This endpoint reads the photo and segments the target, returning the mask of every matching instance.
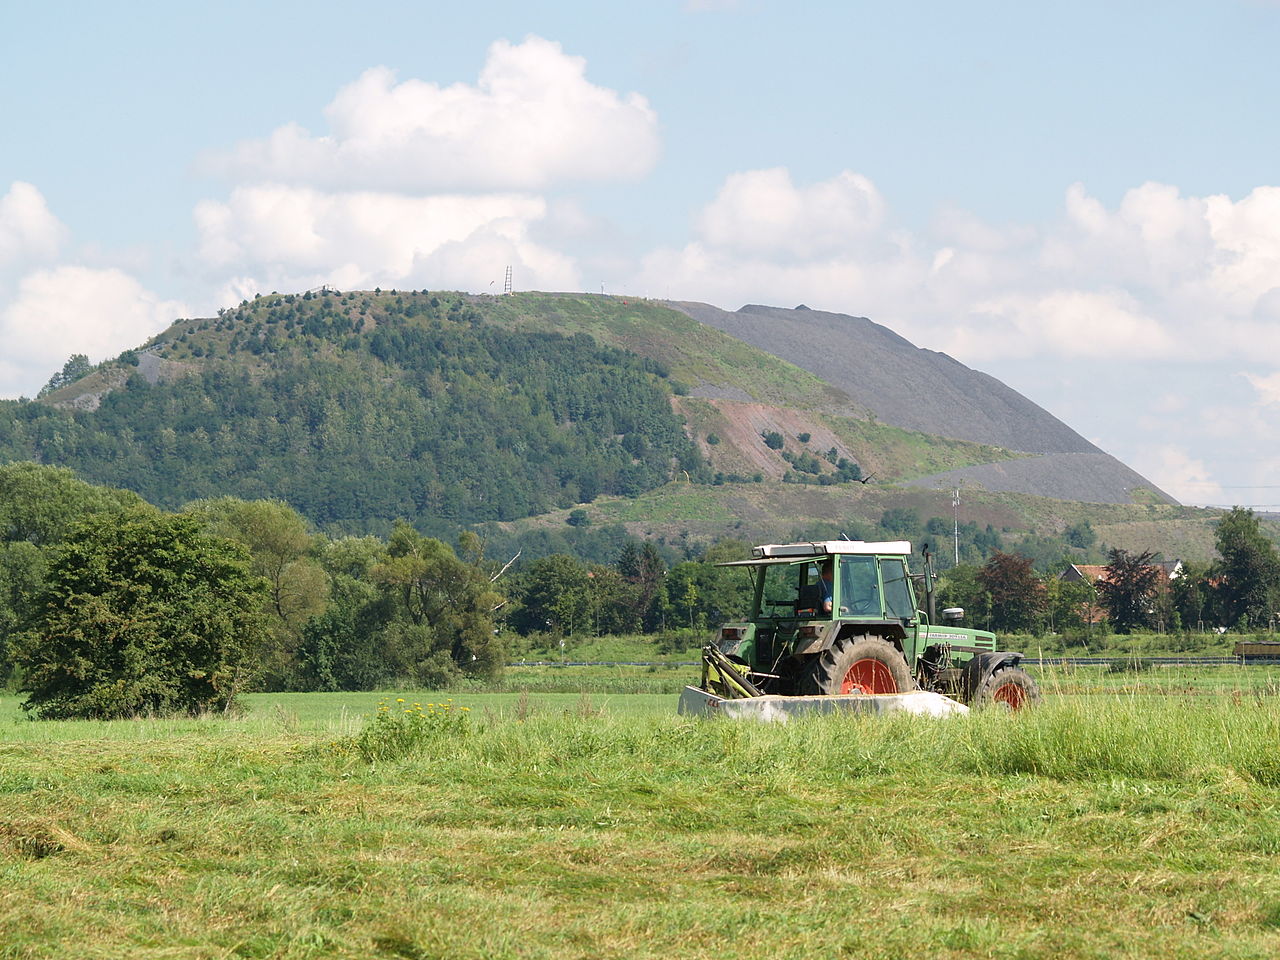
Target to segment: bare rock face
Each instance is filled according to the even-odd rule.
[[[868,319],[798,307],[794,309],[748,305],[732,313],[703,303],[671,302],[670,307],[807,370],[843,391],[883,423],[924,433],[987,444],[1041,456],[938,476],[937,482],[968,481],[996,490],[1094,502],[1175,502],[1167,494],[1072,430],[1068,425],[993,377],[970,368],[943,353],[919,348],[889,329]],[[916,482],[932,487],[931,477]]]

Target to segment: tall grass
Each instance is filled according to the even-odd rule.
[[[1280,955],[1280,890],[1277,886],[1280,698],[1064,694],[1018,716],[991,711],[946,718],[826,716],[773,725],[675,716],[673,699],[553,695],[460,697],[437,717],[429,698],[394,694],[379,708],[379,695],[307,695],[251,700],[247,716],[203,721],[138,721],[131,727],[0,721],[0,957],[272,957],[643,958],[936,957],[1268,957]]]

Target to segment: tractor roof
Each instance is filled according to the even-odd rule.
[[[831,555],[909,555],[911,551],[910,543],[905,541],[868,542],[857,540],[837,540],[833,541],[808,542],[785,544],[769,544],[752,547],[753,558],[789,558]]]

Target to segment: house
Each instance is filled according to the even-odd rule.
[[[1095,586],[1098,582],[1106,579],[1107,566],[1096,564],[1069,564],[1057,577],[1064,582],[1076,582],[1083,581]],[[1182,560],[1172,561],[1153,561],[1149,565],[1157,570],[1158,574],[1156,586],[1158,591],[1164,592],[1172,581],[1184,575]],[[1106,612],[1099,606],[1093,603],[1083,604],[1082,617],[1089,623],[1101,622],[1107,618]]]
[[[1089,564],[1069,564],[1059,575],[1059,579],[1068,582],[1085,580],[1094,585],[1106,577],[1107,565]],[[1160,572],[1159,582],[1162,586],[1180,578],[1185,573],[1181,559],[1171,561],[1155,561],[1149,564]]]

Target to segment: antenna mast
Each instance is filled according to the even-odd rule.
[[[506,265],[503,295],[510,295],[513,293],[512,284],[512,265]]]

